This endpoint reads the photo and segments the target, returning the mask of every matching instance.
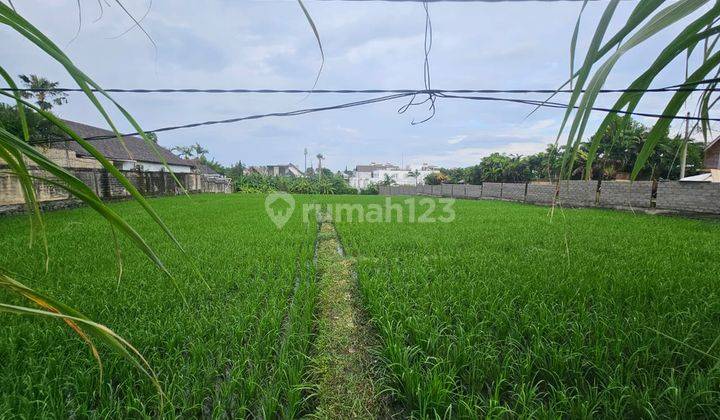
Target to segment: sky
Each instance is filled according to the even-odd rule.
[[[105,88],[238,88],[311,89],[322,60],[315,37],[297,2],[289,0],[180,2],[167,0],[142,1],[123,0],[123,5],[138,18],[148,12],[142,23],[151,40],[133,25],[116,3],[81,0],[82,23],[79,27],[77,0],[28,0],[15,3],[18,11],[60,46],[79,68]],[[556,138],[564,110],[542,109],[526,119],[528,105],[438,99],[436,115],[425,123],[412,125],[430,115],[421,105],[399,115],[398,111],[408,100],[402,100],[294,117],[265,119],[159,133],[159,144],[168,147],[198,143],[210,150],[209,156],[227,166],[239,161],[247,165],[291,163],[303,168],[305,147],[308,151],[308,164],[317,165],[315,154],[324,154],[323,166],[337,171],[374,161],[417,165],[426,163],[449,167],[474,165],[490,153],[527,154],[541,151]],[[431,3],[429,7],[433,28],[433,47],[429,58],[433,89],[554,89],[565,81],[569,75],[570,41],[581,2],[571,2]],[[305,0],[322,39],[325,56],[324,67],[317,84],[318,89],[423,89],[425,11],[420,2],[357,2]],[[166,126],[332,105],[369,98],[374,95],[152,94],[117,94],[113,97],[130,111],[146,131]],[[38,74],[61,83],[65,87],[75,87],[65,70],[12,30],[0,27],[0,57],[10,74]],[[680,25],[623,56],[605,86],[623,89],[653,60],[667,40],[680,29]],[[106,127],[101,115],[82,94],[73,93],[66,104],[53,110],[65,119]],[[577,55],[582,57],[607,1],[590,2],[582,19]],[[683,82],[685,62],[680,59],[656,78],[655,87]],[[639,111],[660,113],[669,96],[665,94],[649,94],[641,103]],[[624,23],[636,1],[621,2],[610,31]],[[122,131],[132,130],[116,111],[112,117]],[[603,95],[596,105],[611,106],[615,95]],[[593,113],[590,129],[600,121],[603,113]],[[543,100],[543,95],[521,94],[511,96]],[[652,119],[638,118],[647,125]],[[673,131],[683,128],[675,122]]]

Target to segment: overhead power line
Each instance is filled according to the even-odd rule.
[[[145,133],[157,133],[204,126],[234,123],[243,121],[254,120],[272,117],[288,117],[333,110],[350,108],[399,99],[417,95],[420,91],[410,91],[363,100],[328,106],[273,113],[259,114],[220,120],[213,120],[181,125],[169,126],[145,131]],[[491,96],[479,96],[459,95],[442,93],[437,95],[438,98],[457,99],[494,102],[505,102],[554,108],[567,108],[568,105],[563,103],[511,98],[502,98]],[[703,118],[699,117],[666,115],[640,112],[629,112],[619,109],[593,107],[592,110],[606,112],[614,112],[620,114],[642,116],[661,119],[672,119],[696,121],[720,121],[720,118]],[[116,138],[114,135],[89,136],[84,140],[99,140]],[[36,144],[47,144],[67,141],[67,139],[59,139],[32,143]],[[138,132],[123,133],[122,136],[137,136]]]
[[[436,89],[424,89],[420,90],[414,89],[258,89],[236,88],[225,89],[179,88],[135,88],[131,89],[121,88],[109,88],[102,91],[110,93],[134,93],[138,94],[161,93],[196,93],[219,94],[402,94],[406,93],[415,94],[527,94],[537,93],[541,94],[558,93],[572,93],[573,89]],[[643,93],[676,92],[680,91],[691,92],[704,91],[706,88],[693,87],[689,84],[677,85],[657,88],[639,89],[601,89],[598,93]],[[62,92],[66,93],[83,92],[80,88],[64,88],[42,89],[0,87],[0,91],[25,93],[48,92]],[[96,89],[90,90],[94,92],[100,92]]]

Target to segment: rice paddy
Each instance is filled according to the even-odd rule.
[[[361,302],[373,325],[382,384],[402,415],[416,418],[500,416],[551,417],[720,417],[720,300],[718,282],[720,223],[599,210],[557,210],[551,219],[547,208],[499,201],[456,201],[454,222],[446,223],[367,223],[339,219],[333,222],[346,253],[353,261]],[[147,379],[126,361],[100,348],[104,364],[103,379],[86,345],[58,321],[0,314],[0,417],[145,417],[298,417],[316,414],[311,358],[315,358],[319,290],[313,258],[318,231],[314,217],[305,222],[297,209],[281,230],[266,216],[263,195],[205,195],[150,200],[195,261],[209,285],[209,289],[135,202],[112,203],[149,240],[176,276],[189,304],[185,305],[171,282],[136,249],[123,242],[123,276],[118,283],[113,243],[107,223],[87,208],[46,214],[51,260],[47,275],[41,250],[27,249],[27,217],[17,216],[0,218],[0,266],[11,267],[22,282],[65,302],[121,334],[143,353],[159,375],[167,400],[160,413],[159,396]],[[295,196],[298,208],[305,203],[353,203],[366,209],[386,199],[374,196]],[[409,210],[402,196],[392,200]]]

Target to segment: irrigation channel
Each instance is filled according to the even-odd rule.
[[[316,388],[316,416],[322,418],[387,418],[390,414],[390,404],[382,394],[378,380],[380,365],[370,351],[376,340],[368,315],[363,307],[352,259],[346,256],[329,213],[322,212],[318,214],[319,228],[316,252],[319,291],[316,311],[317,327],[314,354],[311,370]]]

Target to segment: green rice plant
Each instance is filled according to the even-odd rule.
[[[44,249],[47,250],[46,234],[38,203],[34,192],[33,181],[36,177],[31,175],[26,163],[26,158],[49,174],[45,181],[64,189],[102,215],[110,224],[113,238],[116,243],[115,229],[132,239],[134,245],[143,251],[148,258],[167,275],[180,290],[174,279],[155,252],[136,231],[118,214],[102,202],[93,191],[72,174],[47,158],[29,144],[29,135],[24,111],[25,107],[31,108],[55,125],[73,140],[79,143],[102,164],[104,168],[119,180],[136,200],[165,232],[178,248],[183,249],[168,228],[137,190],[116,168],[89,143],[70,130],[63,122],[47,111],[42,110],[22,99],[18,93],[1,92],[16,101],[24,138],[19,138],[0,126],[0,157],[19,181],[30,215],[31,246],[36,235],[41,238]],[[95,346],[95,342],[103,342],[137,366],[148,375],[162,395],[159,382],[141,355],[126,341],[106,327],[93,322],[70,307],[41,294],[4,274],[0,287],[25,298],[45,310],[38,310],[24,306],[2,304],[2,310],[10,312],[37,316],[41,315],[62,318],[91,348],[94,356],[100,363],[100,355]],[[78,69],[60,49],[29,22],[23,18],[10,6],[0,3],[0,23],[10,28],[33,43],[65,67],[68,72],[83,90],[121,140],[119,133],[90,88],[101,89],[98,85]],[[111,100],[140,133],[147,142],[155,147],[132,117],[108,95],[100,90],[106,97]],[[14,89],[15,83],[6,71],[0,66],[0,76]],[[50,264],[49,253],[45,251],[45,263],[46,271]],[[114,255],[119,255],[117,248]]]
[[[455,201],[456,219],[450,223],[362,223],[340,220],[335,223],[346,251],[357,260],[358,279],[364,300],[383,342],[378,351],[385,361],[390,391],[412,418],[541,417],[631,417],[704,418],[720,416],[720,378],[718,345],[720,306],[715,263],[720,253],[714,245],[720,232],[717,222],[586,209],[562,211],[563,218],[547,219],[547,209],[505,201]],[[384,205],[385,197],[358,196],[353,203]],[[402,205],[406,215],[410,208],[403,197],[393,197],[393,203]],[[324,197],[325,202],[343,202],[347,197]]]
[[[106,221],[89,207],[45,214],[50,256],[49,272],[45,274],[41,249],[25,249],[27,221],[22,215],[0,218],[0,248],[0,266],[11,268],[18,280],[32,279],[36,289],[63,302],[71,302],[87,319],[100,319],[134,346],[152,368],[165,394],[162,411],[158,393],[137,369],[116,352],[103,355],[104,381],[98,382],[98,365],[86,352],[84,342],[68,337],[66,330],[46,321],[6,316],[0,317],[0,384],[0,416],[35,417],[39,413],[62,418],[85,413],[98,417],[298,417],[311,413],[306,382],[306,367],[312,334],[315,297],[313,256],[317,225],[312,217],[306,226],[298,210],[280,231],[266,215],[263,195],[194,195],[191,206],[185,196],[148,199],[197,263],[213,292],[195,280],[195,271],[145,212],[133,202],[111,203],[109,207],[126,218],[158,253],[175,276],[188,302],[183,304],[170,282],[157,281],[163,275],[146,261],[147,257],[125,236],[118,236],[129,281],[118,287],[113,275],[113,243],[104,237]],[[18,295],[0,289],[0,301],[17,306],[24,302]],[[296,196],[299,207],[309,198]]]

